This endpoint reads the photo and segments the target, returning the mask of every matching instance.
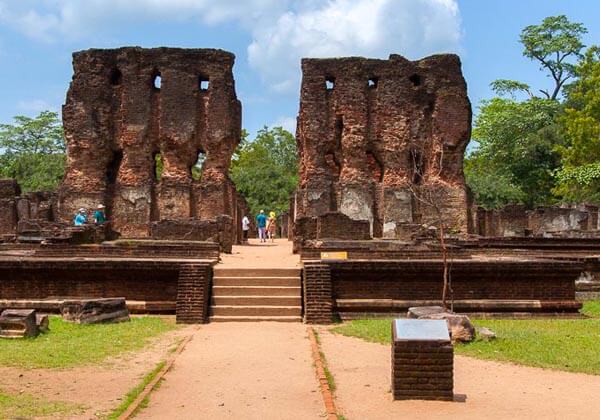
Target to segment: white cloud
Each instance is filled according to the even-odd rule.
[[[398,53],[414,59],[433,53],[458,50],[461,34],[460,14],[455,0],[332,0],[325,2],[311,2],[310,6],[284,13],[272,24],[257,28],[254,32],[254,40],[248,48],[250,65],[259,71],[264,80],[268,81],[274,90],[282,92],[297,89],[300,76],[300,58],[305,57],[328,57],[358,55],[381,58],[386,58],[391,53]]]
[[[281,116],[271,124],[270,123],[270,127],[281,127],[295,135],[296,127],[296,118],[288,116]]]
[[[248,26],[281,13],[287,5],[287,1],[269,0],[221,0],[217,1],[211,0],[87,0],[83,2],[79,0],[57,0],[43,2],[31,0],[22,0],[8,5],[8,1],[0,1],[0,22],[33,39],[52,42],[60,38],[82,38],[106,25],[115,22],[168,21],[186,21],[193,20],[209,25],[213,25],[229,21],[236,21]]]
[[[305,57],[328,57],[358,55],[385,59],[391,53],[398,53],[414,59],[433,53],[459,50],[461,35],[461,23],[457,0],[198,0],[48,0],[44,1],[24,0],[10,3],[0,0],[0,24],[5,24],[33,39],[52,42],[58,39],[78,39],[88,37],[108,26],[120,23],[148,21],[196,21],[207,26],[233,21],[250,34],[253,40],[247,48],[249,62],[272,91],[285,93],[298,92],[300,76],[300,58]]]

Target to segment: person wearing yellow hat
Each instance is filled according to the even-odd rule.
[[[267,228],[268,236],[271,240],[271,242],[275,242],[274,241],[276,230],[276,213],[272,211],[271,210],[267,223]]]

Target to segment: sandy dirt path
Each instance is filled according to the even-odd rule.
[[[215,323],[202,326],[181,355],[177,359],[172,370],[166,375],[161,387],[150,396],[150,404],[136,418],[145,419],[320,419],[325,413],[314,370],[305,324],[263,322],[259,323]]]
[[[221,261],[215,268],[270,268],[274,267],[283,268],[300,268],[300,263],[299,256],[292,253],[292,242],[285,239],[277,239],[273,242],[264,243],[260,243],[258,239],[250,239],[248,245],[234,245],[231,254],[220,253]]]
[[[455,356],[455,394],[466,396],[466,402],[393,401],[390,391],[390,346],[369,343],[359,339],[330,333],[324,326],[320,330],[323,351],[336,382],[336,402],[338,409],[348,420],[361,419],[555,419],[587,419],[598,418],[600,414],[600,376],[578,374],[486,361],[460,356]]]

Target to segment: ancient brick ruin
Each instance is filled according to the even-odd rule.
[[[401,238],[401,225],[419,223],[439,224],[439,219],[428,198],[434,198],[445,221],[453,231],[466,233],[468,228],[468,202],[463,173],[463,154],[470,138],[471,110],[459,58],[454,55],[433,56],[414,62],[393,54],[388,60],[358,58],[302,59],[303,74],[297,132],[297,140],[300,157],[300,183],[294,203],[295,219],[322,216],[330,212],[339,212],[354,220],[369,220],[372,237]]]
[[[243,205],[228,174],[231,157],[240,139],[241,129],[241,105],[236,96],[232,71],[235,55],[221,50],[204,49],[154,48],[125,47],[117,49],[80,51],[73,55],[74,74],[63,110],[63,119],[68,156],[65,176],[59,191],[59,215],[64,220],[70,220],[79,207],[93,208],[99,203],[105,203],[112,229],[123,237],[148,237],[153,223],[168,220],[184,223],[193,219],[209,220],[221,215],[229,215],[237,227],[238,209]],[[204,159],[199,177],[194,177],[191,170],[200,160]]]
[[[389,60],[354,58],[304,59],[297,141],[300,158],[300,184],[290,200],[290,215],[279,215],[279,228],[293,238],[302,266],[291,283],[303,292],[290,298],[307,323],[329,323],[334,316],[345,318],[400,315],[410,306],[439,304],[443,268],[436,226],[442,221],[449,229],[447,241],[451,248],[454,307],[457,311],[504,315],[514,313],[576,313],[581,306],[576,297],[576,278],[586,286],[577,289],[580,297],[600,294],[598,206],[547,207],[530,210],[518,207],[486,211],[469,202],[463,174],[463,154],[470,135],[471,110],[458,57],[451,55],[434,56],[413,62],[393,54]],[[209,322],[212,300],[230,301],[234,296],[213,294],[215,284],[231,281],[212,268],[241,236],[240,219],[250,211],[228,176],[230,160],[241,134],[241,107],[235,93],[232,71],[234,55],[217,49],[129,48],[74,53],[74,74],[63,112],[68,157],[65,178],[58,192],[22,193],[15,180],[0,180],[0,298],[0,308],[32,308],[55,312],[66,297],[88,298],[125,297],[131,312],[176,313],[178,322]],[[79,206],[92,209],[99,203],[106,204],[110,225],[74,227],[71,220]],[[334,260],[322,254],[346,254],[348,259]]]

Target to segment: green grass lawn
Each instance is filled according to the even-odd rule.
[[[0,340],[0,365],[27,368],[66,368],[102,362],[109,357],[116,356],[124,352],[140,349],[153,337],[176,328],[174,320],[156,317],[135,317],[129,322],[110,324],[80,325],[66,322],[56,315],[50,318],[50,331],[35,338],[24,339]]]
[[[52,415],[62,417],[80,413],[84,410],[83,406],[66,402],[56,401],[50,401],[27,394],[22,394],[14,395],[5,393],[0,390],[0,418],[4,419],[11,418],[24,418],[43,417]]]
[[[496,333],[498,339],[487,342],[477,339],[471,343],[455,345],[455,353],[484,359],[515,362],[525,365],[600,375],[600,300],[585,303],[582,313],[595,318],[567,320],[555,319],[531,320],[472,320],[476,326],[488,327]],[[333,332],[349,336],[359,337],[367,341],[387,344],[391,343],[391,325],[389,320],[355,320],[333,328]]]

